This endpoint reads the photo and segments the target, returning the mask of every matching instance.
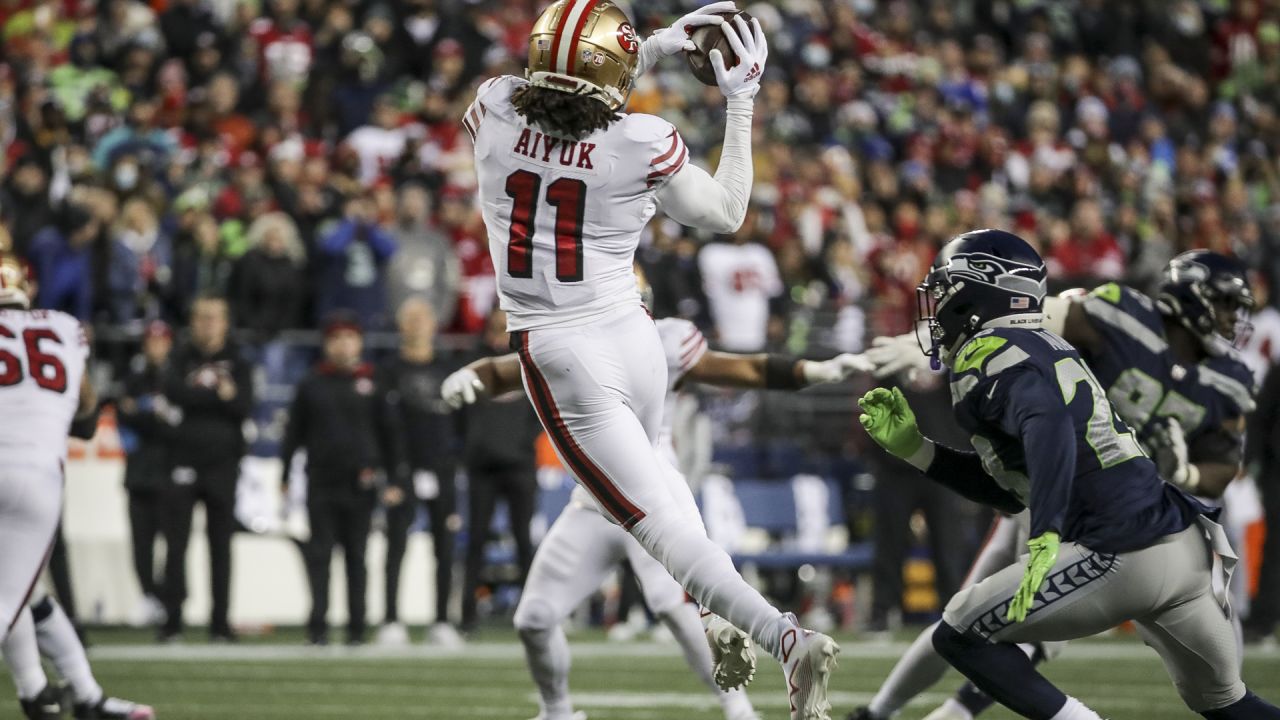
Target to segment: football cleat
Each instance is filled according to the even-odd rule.
[[[156,714],[152,707],[113,697],[103,697],[97,704],[75,704],[73,716],[77,720],[155,720]]]
[[[750,636],[718,616],[710,615],[707,621],[705,632],[712,654],[714,675],[716,685],[726,692],[749,684],[754,677],[757,661],[755,648]]]
[[[784,675],[786,682],[791,720],[830,720],[831,705],[827,697],[827,687],[831,672],[835,668],[839,646],[829,636],[801,628],[793,613],[785,616],[790,626],[783,631],[780,645]]]
[[[924,718],[924,720],[973,720],[973,715],[962,705],[953,698],[950,698]]]
[[[25,717],[29,720],[61,720],[63,713],[62,691],[52,685],[47,685],[35,698],[28,700],[20,700],[20,705]]]
[[[846,716],[846,720],[882,720],[871,713],[870,709],[865,706],[857,708]]]
[[[447,649],[459,649],[466,646],[466,641],[462,636],[453,626],[446,622],[436,622],[427,629],[427,642],[432,645]]]
[[[403,647],[408,645],[410,640],[407,628],[403,623],[397,622],[392,622],[382,625],[376,634],[376,641],[377,645],[385,647]]]
[[[536,717],[531,720],[587,720],[587,714],[583,711],[576,711],[566,718],[555,718],[542,713],[541,713]]]

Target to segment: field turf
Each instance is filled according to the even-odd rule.
[[[170,646],[147,645],[136,632],[97,630],[91,656],[99,681],[113,694],[154,704],[162,720],[293,720],[339,718],[361,720],[482,718],[524,720],[536,714],[535,699],[519,647],[510,633],[491,628],[463,651],[448,652],[419,645],[402,649],[301,647],[291,634],[215,647],[196,642]],[[644,642],[608,645],[597,632],[571,635],[575,661],[570,681],[577,705],[593,720],[712,720],[720,717],[716,703],[684,667],[677,646]],[[1047,671],[1068,692],[1083,698],[1104,716],[1126,720],[1196,718],[1180,704],[1155,655],[1131,636],[1074,643]],[[854,706],[867,700],[905,647],[906,634],[892,642],[865,642],[842,636],[843,654],[832,684],[837,719]],[[750,695],[765,720],[787,718],[780,671],[774,661],[764,658]],[[1245,663],[1245,679],[1265,698],[1280,700],[1280,651],[1250,650]],[[956,686],[958,676],[952,674],[899,716],[907,720],[920,719]],[[0,683],[0,718],[18,717],[11,684]],[[1016,716],[1000,709],[985,716],[1004,719]]]

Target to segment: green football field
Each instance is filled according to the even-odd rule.
[[[447,652],[419,645],[403,649],[363,648],[305,648],[291,642],[245,642],[234,646],[129,644],[117,633],[99,630],[91,656],[99,679],[111,693],[153,704],[162,720],[300,720],[319,717],[373,720],[412,718],[483,718],[525,720],[537,714],[533,690],[513,635],[491,629],[464,650]],[[683,666],[677,646],[644,642],[620,644],[604,643],[597,632],[570,637],[576,655],[570,682],[577,706],[593,720],[710,720],[720,717],[716,703]],[[1106,717],[1129,720],[1197,717],[1181,706],[1155,655],[1130,637],[1077,642],[1047,672],[1068,692],[1084,699]],[[898,641],[872,643],[842,637],[843,654],[832,684],[836,718],[868,699],[905,646],[906,635]],[[763,719],[786,719],[787,712],[778,665],[765,658],[750,694]],[[1245,666],[1246,680],[1265,698],[1280,699],[1280,651],[1249,651]],[[921,718],[957,685],[954,673],[901,714],[908,720]],[[17,717],[11,685],[0,687],[0,718]],[[992,718],[1014,718],[1011,713],[1000,711],[987,714]]]

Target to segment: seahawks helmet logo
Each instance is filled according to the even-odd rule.
[[[1046,293],[1043,265],[1030,265],[981,253],[957,254],[950,258],[946,267],[948,278],[953,282],[960,280],[969,280],[1000,288],[1004,290],[1040,298]]]

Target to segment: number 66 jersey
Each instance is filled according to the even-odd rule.
[[[656,211],[655,193],[685,165],[688,154],[681,136],[670,123],[649,114],[622,114],[620,119],[580,140],[559,139],[527,124],[511,103],[511,94],[528,83],[513,76],[501,76],[483,83],[462,122],[472,136],[483,216],[496,273],[501,306],[507,313],[509,331],[578,325],[593,321],[622,306],[640,306],[632,265],[641,232]]]
[[[62,312],[45,310],[0,309],[0,409],[0,466],[39,466],[58,471],[58,462],[65,459],[69,427],[79,404],[79,392],[88,354],[88,346],[82,327],[76,319]]]

